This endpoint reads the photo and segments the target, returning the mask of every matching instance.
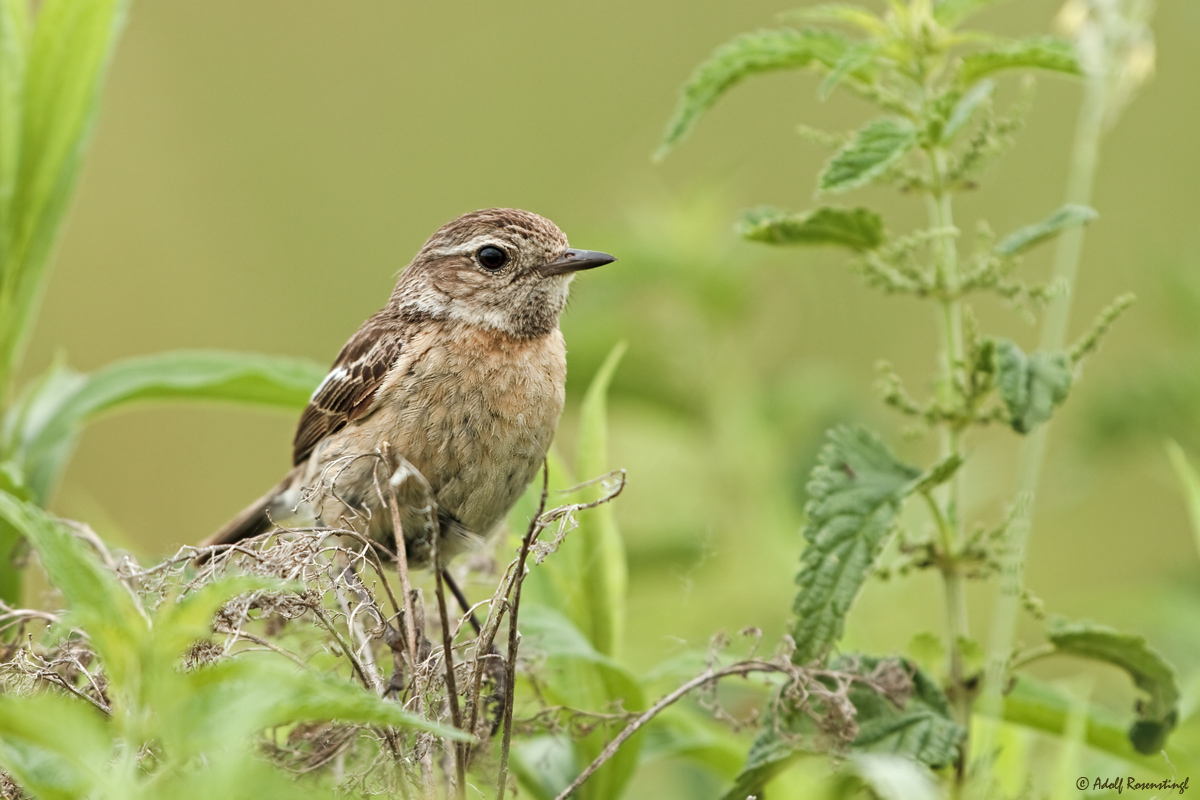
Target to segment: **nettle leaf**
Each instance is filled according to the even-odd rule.
[[[885,240],[884,224],[881,216],[872,210],[861,207],[850,209],[834,207],[822,207],[801,215],[770,207],[760,207],[745,212],[738,229],[739,234],[749,240],[778,245],[839,245],[858,251],[872,250],[880,246]]]
[[[1068,229],[1089,223],[1098,217],[1098,213],[1090,207],[1076,204],[1066,204],[1041,222],[1022,227],[1007,236],[996,245],[996,252],[1004,256],[1016,256],[1054,237]]]
[[[902,502],[921,478],[921,471],[894,458],[877,435],[860,428],[844,426],[832,429],[807,488],[811,498],[805,509],[809,520],[803,531],[807,544],[796,580],[800,587],[794,606],[797,620],[792,631],[796,646],[792,661],[800,665],[822,657],[841,638],[845,617],[884,546]]]
[[[916,127],[907,120],[889,117],[874,120],[858,131],[851,140],[838,151],[826,166],[819,178],[819,190],[826,192],[841,192],[862,186],[875,179],[912,149],[916,141]]]
[[[983,50],[969,54],[962,59],[957,78],[960,85],[969,86],[984,77],[1001,71],[1019,69],[1038,69],[1076,76],[1082,76],[1083,72],[1074,48],[1068,41],[1051,37],[1033,37],[995,48]]]
[[[976,84],[958,100],[942,131],[942,141],[950,141],[961,131],[981,107],[990,101],[995,89],[995,83],[989,80],[983,80]]]
[[[868,41],[863,43],[853,46],[846,51],[830,73],[823,79],[818,89],[818,95],[821,100],[827,99],[837,87],[851,74],[857,72],[875,59],[876,55],[883,49],[883,44],[875,41]]]
[[[759,31],[741,35],[721,46],[695,70],[683,90],[683,94],[655,155],[655,160],[660,160],[687,135],[698,120],[726,92],[746,77],[767,72],[820,66],[832,70],[840,61],[851,44],[844,36],[830,31],[781,29]]]
[[[935,680],[909,660],[856,655],[836,658],[828,668],[873,679],[890,670],[902,671],[911,683],[890,697],[883,696],[864,683],[854,682],[847,697],[854,707],[857,733],[848,748],[851,756],[889,756],[903,758],[935,769],[955,762],[965,731],[953,718],[949,702]],[[762,729],[751,748],[733,788],[723,796],[723,800],[742,800],[758,791],[805,754],[828,751],[830,744],[829,736],[822,733],[809,711],[821,715],[819,703],[806,710],[789,705],[777,691],[764,712]]]
[[[1137,751],[1144,754],[1152,754],[1161,750],[1168,736],[1178,722],[1180,691],[1177,674],[1173,666],[1141,636],[1123,633],[1109,627],[1086,622],[1069,623],[1058,619],[1048,631],[1048,639],[1060,652],[1110,664],[1127,672],[1137,687],[1148,695],[1136,705],[1138,718],[1129,731],[1129,738]]]
[[[996,339],[995,346],[996,385],[1009,413],[1011,426],[1018,433],[1025,434],[1050,419],[1054,411],[1067,397],[1073,380],[1072,367],[1069,357],[1063,353],[1047,353],[1039,351],[1027,356],[1015,343],[1007,339]]]
[[[911,677],[912,693],[898,706],[894,698],[886,697],[861,684],[855,684],[850,693],[850,698],[856,709],[859,732],[852,745],[855,751],[906,756],[936,769],[954,762],[958,756],[958,745],[966,733],[954,719],[948,699],[935,680],[914,663],[905,659],[888,659],[865,656],[844,656],[831,663],[830,667],[869,676],[888,662],[893,662]]]

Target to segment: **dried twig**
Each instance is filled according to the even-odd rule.
[[[575,780],[556,796],[555,800],[565,800],[582,786],[600,767],[614,756],[622,744],[657,715],[693,690],[722,678],[734,675],[745,675],[761,672],[792,672],[788,667],[771,661],[752,660],[743,662],[721,669],[711,669],[692,679],[662,698],[648,710],[629,723]]]
[[[497,800],[503,800],[506,790],[509,754],[511,743],[516,661],[519,638],[517,623],[521,594],[529,551],[542,526],[542,518],[548,498],[548,462],[543,461],[543,482],[538,508],[523,538],[516,569],[510,578],[515,583],[509,617],[508,657],[505,666],[506,676],[503,730],[501,748],[501,758],[497,783]]]

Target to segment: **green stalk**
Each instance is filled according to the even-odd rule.
[[[1009,553],[1003,565],[999,592],[994,610],[981,703],[982,717],[976,752],[977,757],[986,758],[993,748],[1003,702],[1002,694],[1020,606],[1026,551],[1036,494],[1050,426],[1048,421],[1029,434],[1022,445],[1017,471],[1017,502],[1019,510],[1009,532]],[[1067,202],[1090,206],[1107,101],[1107,85],[1104,76],[1094,76],[1087,81],[1076,128],[1067,192]],[[1045,352],[1061,351],[1064,347],[1083,242],[1084,228],[1080,226],[1065,232],[1057,242],[1052,279],[1062,287],[1062,292],[1053,298],[1048,307],[1041,330],[1040,347]]]
[[[946,154],[939,148],[930,148],[929,153],[933,190],[927,199],[931,226],[942,232],[937,261],[938,283],[944,293],[940,301],[939,322],[941,337],[939,382],[937,389],[940,403],[949,409],[956,405],[960,371],[965,361],[962,301],[958,296],[959,280],[956,241],[953,229],[952,195],[944,183]],[[965,579],[957,563],[962,547],[962,528],[960,511],[961,469],[939,492],[939,502],[944,509],[943,542],[944,558],[941,570],[945,584],[949,662],[949,668],[957,717],[964,726],[970,726],[971,700],[964,687],[964,668],[960,641],[969,635]],[[942,459],[961,455],[961,427],[951,422],[941,426],[940,455]]]

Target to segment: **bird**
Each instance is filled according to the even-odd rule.
[[[485,539],[521,496],[545,460],[565,401],[566,351],[559,323],[575,273],[615,262],[608,253],[571,248],[564,233],[546,217],[516,208],[488,208],[464,214],[438,228],[401,272],[389,300],[348,340],[301,414],[293,442],[292,467],[278,484],[206,540],[204,546],[229,545],[285,525],[350,526],[389,554],[397,541],[386,486],[394,485],[406,561],[411,568],[429,568],[435,540],[441,565]]]

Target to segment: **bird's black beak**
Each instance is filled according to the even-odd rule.
[[[548,277],[599,267],[617,261],[615,257],[599,251],[568,249],[556,260],[541,266],[541,272],[543,276]]]

